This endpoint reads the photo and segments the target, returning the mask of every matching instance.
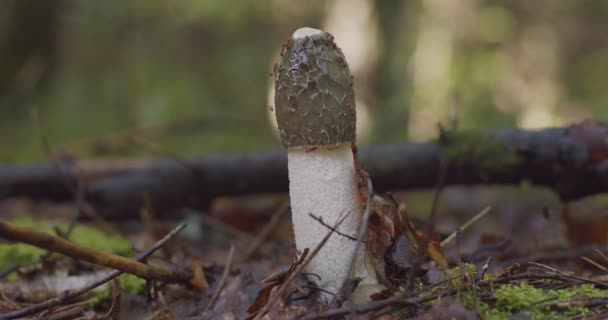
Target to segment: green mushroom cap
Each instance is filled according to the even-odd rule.
[[[301,29],[294,33],[294,37],[285,43],[281,52],[281,60],[275,70],[275,111],[281,139],[284,146],[289,148],[300,147],[332,146],[355,141],[356,127],[355,98],[353,86],[353,80],[348,65],[342,52],[333,41],[333,37],[330,33],[315,32],[305,36],[296,36]]]

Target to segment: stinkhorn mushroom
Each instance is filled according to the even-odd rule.
[[[347,279],[353,276],[363,279],[364,283],[375,280],[366,270],[361,253],[352,271],[350,261],[355,253],[356,241],[346,236],[356,237],[364,208],[359,195],[357,170],[351,146],[355,141],[356,118],[353,79],[343,53],[335,44],[331,35],[313,28],[301,28],[296,31],[283,47],[281,54],[282,58],[275,71],[275,111],[280,137],[288,152],[289,189],[296,246],[299,251],[315,248],[330,230],[328,226],[332,225],[342,217],[348,215],[339,227],[308,265],[305,271],[320,276],[317,285],[326,291],[337,293]],[[310,215],[322,218],[323,224]],[[321,295],[326,302],[331,297]]]

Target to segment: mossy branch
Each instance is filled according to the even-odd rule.
[[[19,318],[26,316],[35,314],[51,308],[55,306],[63,304],[85,293],[90,291],[115,278],[122,274],[122,271],[118,270],[114,270],[101,279],[93,282],[79,289],[65,292],[61,295],[57,297],[13,311],[1,314],[0,315],[0,320],[7,320]],[[142,261],[148,257],[174,237],[187,226],[183,223],[175,228],[161,239],[157,241],[154,245],[138,254],[134,259],[137,261]]]
[[[149,280],[155,280],[172,283],[186,283],[192,278],[192,274],[189,270],[179,268],[171,269],[148,265],[125,257],[82,246],[61,238],[27,228],[22,227],[9,223],[0,221],[0,237],[13,241],[29,244],[52,252],[63,254],[72,258],[86,261],[95,264],[111,268]]]

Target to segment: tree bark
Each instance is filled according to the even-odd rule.
[[[359,156],[363,166],[369,173],[377,191],[435,188],[441,163],[446,165],[446,185],[515,185],[527,182],[536,186],[551,188],[565,201],[608,191],[608,127],[587,121],[571,127],[529,131],[517,129],[504,129],[485,132],[454,133],[446,132],[438,142],[367,146],[360,149]],[[282,193],[288,191],[286,151],[240,155],[214,155],[182,159],[163,159],[147,162],[124,163],[120,165],[84,165],[80,170],[87,184],[86,199],[105,217],[136,216],[147,197],[158,214],[186,206],[201,208],[213,197],[263,193]],[[34,165],[0,167],[0,197],[24,196],[36,199],[71,200],[71,191],[66,188],[66,178],[73,179],[76,171],[73,166]]]

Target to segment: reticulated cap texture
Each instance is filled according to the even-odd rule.
[[[280,135],[283,145],[289,148],[323,146],[332,146],[355,141],[356,119],[353,80],[348,65],[342,52],[334,42],[331,34],[308,28],[304,28],[295,32],[293,37],[284,44],[281,53],[281,59],[275,71],[275,110]]]

